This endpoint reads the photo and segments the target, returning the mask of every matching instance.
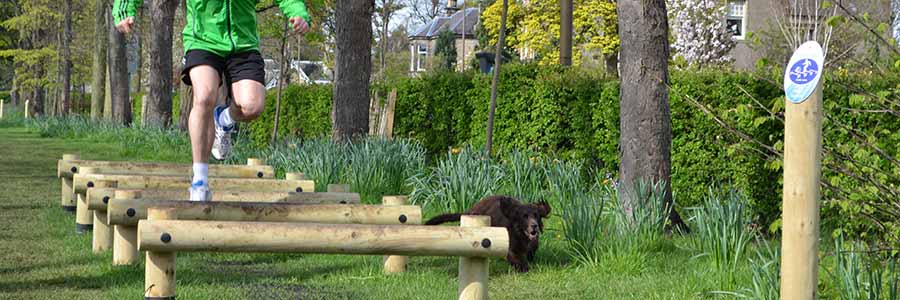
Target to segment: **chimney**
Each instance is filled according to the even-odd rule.
[[[458,11],[459,11],[456,0],[448,0],[447,2],[447,6],[445,10],[446,17],[447,16],[451,16]]]

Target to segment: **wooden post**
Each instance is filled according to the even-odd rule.
[[[811,300],[817,298],[818,271],[819,211],[822,147],[823,91],[824,54],[818,43],[811,41],[801,45],[791,58],[785,74],[785,88],[786,92],[785,117],[783,199],[783,227],[781,265],[781,291],[780,296],[782,300]]]
[[[137,230],[136,226],[114,225],[114,232],[113,265],[131,265],[139,262],[140,258],[140,253],[137,249]],[[137,199],[141,198],[141,190],[117,190],[114,199]]]
[[[75,196],[71,177],[61,177],[61,206],[64,211],[72,213],[76,212],[76,207],[77,205]],[[62,161],[66,161],[77,160],[81,157],[77,154],[63,154]],[[58,167],[58,172],[61,172],[61,167],[62,163]]]
[[[89,167],[93,167],[98,168],[100,173],[106,174],[133,175],[179,176],[185,176],[192,173],[192,164],[163,163],[118,161],[62,160],[59,163],[59,177],[66,177],[71,179],[75,173],[78,173],[78,168]],[[274,167],[263,165],[257,166],[213,164],[209,166],[209,175],[213,178],[263,178],[274,179]]]
[[[288,180],[305,180],[305,174],[303,173],[286,173],[285,175],[285,179]],[[313,191],[308,191],[311,192],[315,192]]]
[[[191,182],[191,176],[163,176],[141,175],[79,174],[73,175],[73,186],[76,193],[83,193],[94,181],[105,180],[113,180],[118,182],[118,187],[122,189],[189,189]],[[308,180],[284,180],[249,178],[221,178],[211,177],[208,184],[217,195],[223,191],[231,191],[250,190],[255,191],[302,192],[315,190],[315,182]]]
[[[92,231],[93,227],[93,213],[88,209],[86,200],[84,196],[84,192],[76,192],[75,196],[76,198],[76,233],[81,234],[87,232]],[[94,168],[86,167],[81,169],[81,173],[86,174],[94,174],[98,171]],[[95,186],[93,182],[90,186],[91,187]]]
[[[265,165],[265,164],[264,160],[257,158],[248,158],[247,161],[247,165],[250,166],[260,166]]]
[[[26,119],[30,118],[30,101],[32,100],[28,99],[30,100],[26,100],[24,104],[24,116]]]
[[[459,300],[488,300],[488,285],[489,263],[487,258],[477,257],[460,257],[459,262]],[[460,227],[490,227],[490,216],[469,216],[463,215],[460,220]]]
[[[392,139],[393,128],[395,107],[397,95],[397,89],[392,89],[389,95],[386,112],[385,119],[385,123],[383,126],[384,130],[383,132],[383,136],[388,139]]]
[[[392,256],[384,256],[383,263],[383,273],[388,274],[401,273],[405,271],[408,258],[405,256]],[[407,196],[383,196],[383,206],[401,206],[407,204]]]
[[[146,254],[145,279],[145,299],[175,299],[176,275],[176,253],[163,251],[148,251]],[[173,208],[151,208],[148,214],[148,220],[172,220],[176,219],[176,210]],[[159,238],[166,239],[165,234]]]
[[[328,184],[327,188],[327,192],[338,193],[345,193],[350,192],[350,185],[348,184]]]
[[[0,99],[0,119],[2,119],[4,115],[4,103],[2,99]]]
[[[93,210],[88,204],[88,209],[93,213],[93,225],[92,248],[93,253],[102,253],[113,248],[113,229],[109,224],[105,207],[103,209]],[[116,181],[98,181],[95,187],[88,190],[85,199],[89,198],[87,194],[89,194],[95,189],[99,189],[116,188]]]
[[[258,192],[236,191],[223,191],[218,193],[215,202],[250,202],[283,203],[324,204],[357,204],[361,203],[359,194],[355,193],[330,193],[324,192],[320,193],[302,192]],[[116,188],[92,188],[87,193],[86,197],[89,209],[106,211],[110,200],[114,198]],[[189,200],[189,191],[185,189],[146,189],[142,191],[142,200]]]

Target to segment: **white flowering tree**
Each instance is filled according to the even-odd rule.
[[[727,29],[726,18],[726,1],[720,0],[667,0],[669,11],[670,28],[675,39],[672,48],[676,56],[680,56],[691,66],[701,67],[727,63],[732,59],[728,54],[734,45],[731,32]]]

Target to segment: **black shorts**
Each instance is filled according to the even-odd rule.
[[[232,54],[227,57],[222,57],[208,51],[202,50],[189,50],[185,55],[183,61],[184,66],[181,74],[183,82],[188,85],[192,85],[189,72],[193,67],[201,65],[208,65],[216,69],[222,79],[222,74],[224,74],[224,80],[220,80],[220,84],[227,82],[231,83],[246,79],[253,80],[265,85],[265,64],[263,58],[257,50]]]

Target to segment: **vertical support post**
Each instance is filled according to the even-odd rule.
[[[350,192],[350,185],[348,184],[328,184],[327,187],[327,192],[344,193]]]
[[[30,118],[30,101],[32,100],[28,99],[30,100],[26,100],[24,104],[24,116],[26,119]]]
[[[76,212],[76,205],[77,205],[73,187],[72,178],[61,177],[61,206],[64,211],[72,213]],[[63,154],[62,160],[65,161],[76,160],[80,160],[80,155],[76,154]]]
[[[76,233],[81,234],[93,230],[93,215],[87,206],[86,199],[83,194],[75,194],[76,200]],[[97,174],[97,169],[93,167],[82,167],[79,173],[84,174]],[[89,189],[97,183],[89,182],[88,185]]]
[[[140,254],[137,247],[137,226],[114,225],[113,265],[131,265],[139,262],[140,258]],[[115,190],[114,199],[137,199],[141,198],[141,190]]]
[[[285,179],[288,180],[304,180],[305,178],[305,174],[303,173],[286,173],[285,175]]]
[[[164,252],[148,251],[146,254],[145,279],[145,299],[175,299],[176,279],[176,252]],[[173,208],[150,208],[148,211],[148,220],[171,220],[176,219],[176,210]],[[165,233],[158,238],[165,240],[171,240],[172,237]]]
[[[787,103],[785,110],[784,184],[783,189],[783,223],[781,299],[815,299],[818,280],[819,198],[819,184],[821,173],[822,129],[822,84],[820,83],[813,94],[805,101],[799,104]]]
[[[487,258],[465,257],[460,257],[459,262],[459,300],[488,300],[488,281],[489,263]],[[465,216],[461,216],[460,227],[489,227],[491,222],[489,216]]]
[[[247,161],[247,165],[250,166],[261,166],[265,164],[264,160],[257,158],[248,158]]]
[[[2,119],[4,115],[4,103],[1,98],[0,101],[0,119]]]
[[[104,210],[93,210],[93,226],[92,249],[93,253],[98,254],[106,251],[112,249],[113,245],[113,228],[109,227],[107,212]],[[95,183],[95,188],[117,188],[117,181],[102,180]],[[91,193],[90,188],[87,193]]]
[[[408,259],[409,258],[405,256],[393,255],[384,256],[383,265],[383,273],[388,274],[400,273],[405,272]],[[388,206],[395,206],[406,205],[409,197],[403,196],[383,196],[383,205]]]

